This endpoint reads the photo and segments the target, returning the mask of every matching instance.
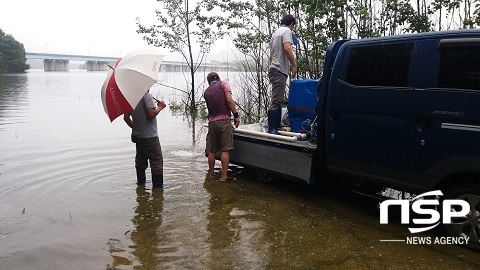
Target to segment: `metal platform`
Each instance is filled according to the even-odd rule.
[[[313,184],[313,180],[311,179],[313,162],[313,156],[317,146],[309,141],[302,141],[298,140],[292,141],[286,141],[282,139],[283,135],[276,135],[266,137],[260,133],[266,134],[265,128],[258,124],[240,126],[234,133],[234,151],[231,152],[230,159],[230,163],[266,171],[286,177],[304,181],[309,184]],[[258,132],[258,134],[245,134],[240,130],[248,130]]]

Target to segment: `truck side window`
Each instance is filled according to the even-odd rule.
[[[354,47],[351,49],[346,78],[347,83],[358,86],[383,86],[406,87],[407,85],[409,70],[413,47],[413,43],[405,43],[399,44],[368,46],[360,47]]]
[[[440,47],[440,55],[438,79],[438,88],[463,89],[467,89],[480,90],[480,43],[478,40],[475,42],[456,42],[442,43]]]

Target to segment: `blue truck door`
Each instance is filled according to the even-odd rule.
[[[413,138],[414,148],[422,148],[418,152],[427,157],[412,164],[412,170],[419,173],[432,175],[438,179],[461,172],[480,173],[480,64],[480,38],[461,38],[437,39],[433,45],[433,50],[427,86],[424,97],[422,119],[418,133]],[[435,178],[431,183],[420,183],[424,185],[434,185]]]
[[[326,113],[326,132],[327,165],[330,170],[371,179],[380,179],[384,182],[392,181],[406,178],[408,174],[409,142],[411,105],[415,67],[412,60],[413,56],[418,50],[414,41],[364,43],[355,41],[346,43],[341,49],[336,60],[330,83]]]

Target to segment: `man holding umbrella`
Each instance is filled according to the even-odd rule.
[[[148,91],[133,110],[124,114],[124,120],[128,126],[132,127],[132,140],[136,145],[136,152],[135,163],[137,178],[137,185],[144,185],[146,182],[146,176],[145,171],[148,166],[148,161],[150,161],[151,172],[152,176],[152,184],[153,188],[163,188],[163,157],[158,135],[156,117],[162,109],[166,107],[165,102],[155,99]]]

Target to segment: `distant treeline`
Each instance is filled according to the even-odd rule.
[[[20,73],[25,71],[30,68],[26,61],[24,45],[16,40],[12,35],[6,35],[0,28],[0,73]]]

